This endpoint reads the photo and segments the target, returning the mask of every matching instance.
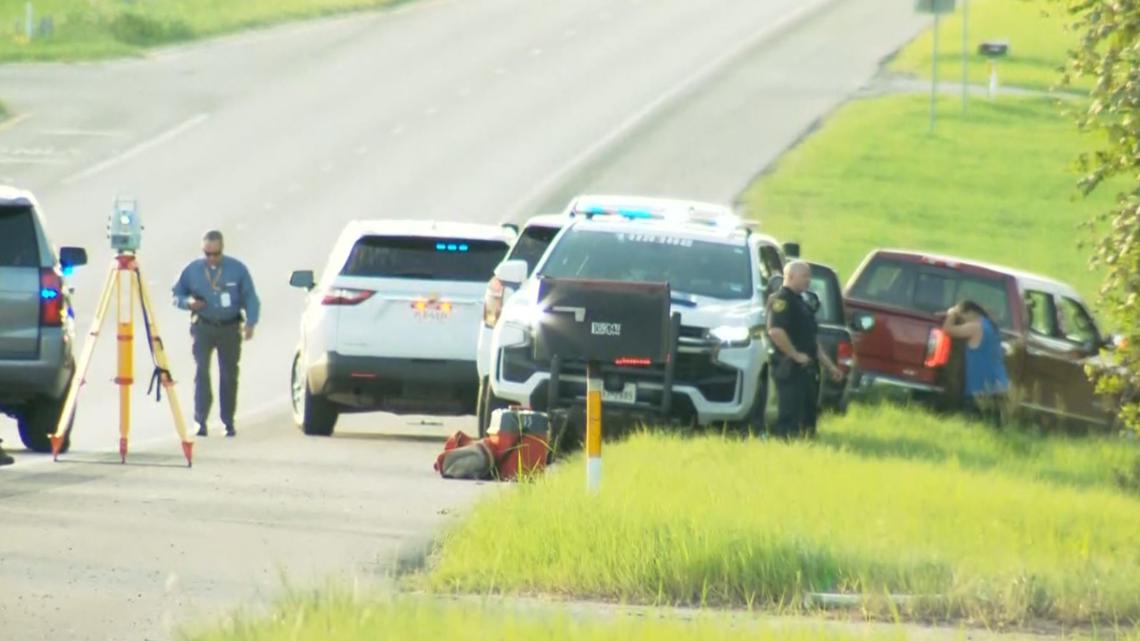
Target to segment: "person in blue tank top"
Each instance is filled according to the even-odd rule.
[[[1004,362],[1004,355],[1000,330],[981,305],[971,300],[965,300],[949,310],[942,328],[949,336],[966,341],[964,390],[967,408],[973,413],[982,417],[997,427],[1001,427],[1002,415],[1010,385]]]

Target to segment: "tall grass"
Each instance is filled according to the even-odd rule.
[[[912,423],[906,413],[889,408],[854,412],[846,426],[813,445],[642,434],[607,449],[602,494],[585,496],[579,461],[574,460],[540,482],[478,505],[469,519],[445,536],[427,583],[433,589],[466,592],[545,593],[655,604],[801,608],[805,592],[833,591],[866,595],[904,594],[919,598],[899,606],[906,617],[943,619],[964,617],[992,623],[1023,623],[1040,618],[1070,623],[1140,621],[1140,499],[1116,488],[1097,464],[1109,468],[1125,459],[1115,454],[1099,461],[1100,445],[1053,440],[1022,454],[1010,451],[1020,441],[985,434],[979,429],[953,425],[935,436],[922,434],[934,421]],[[867,604],[869,613],[887,617],[892,610],[885,599]],[[873,423],[868,439],[857,439],[857,428]]]
[[[871,406],[855,404],[843,417],[829,417],[817,440],[820,445],[870,460],[896,459],[955,465],[966,470],[997,472],[1007,477],[1071,488],[1119,490],[1140,495],[1129,483],[1140,458],[1140,444],[1112,438],[1083,438],[1055,435],[1045,438],[1036,432],[1013,428],[1001,430],[981,429],[978,424],[964,418],[936,415],[919,408],[885,404]]]
[[[393,5],[407,0],[43,0],[33,0],[36,33],[29,41],[25,32],[25,0],[0,0],[0,61],[23,60],[70,60],[135,54],[148,47],[178,42],[289,20],[308,18],[337,12],[368,9]],[[50,33],[38,33],[45,18],[51,22]]]

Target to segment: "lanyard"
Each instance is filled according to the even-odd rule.
[[[221,264],[217,269],[217,272],[212,279],[210,275],[210,270],[207,264],[204,268],[206,278],[208,283],[213,291],[219,291],[218,283],[222,274],[222,268]]]

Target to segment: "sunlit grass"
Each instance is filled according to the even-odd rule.
[[[848,103],[799,146],[784,155],[769,174],[754,182],[742,196],[744,211],[759,218],[764,229],[780,238],[802,240],[805,257],[834,265],[847,280],[867,253],[879,247],[896,247],[955,255],[1042,273],[1071,283],[1090,301],[1095,298],[1101,275],[1088,269],[1089,249],[1077,243],[1094,237],[1079,226],[1110,206],[1114,197],[1111,189],[1098,190],[1089,200],[1077,198],[1075,160],[1091,143],[1050,99],[1004,98],[994,102],[977,101],[965,117],[954,98],[941,102],[942,115],[934,135],[928,135],[928,99],[921,96],[894,96]]]
[[[33,24],[38,33],[28,40],[26,32],[26,0],[0,0],[0,61],[25,60],[74,60],[135,54],[147,47],[190,40],[256,26],[341,12],[390,6],[408,0],[147,0],[143,2],[125,2],[121,0],[33,0]],[[45,19],[51,23],[51,33],[43,36],[38,32]]]
[[[1059,83],[1068,50],[1080,44],[1078,34],[1068,28],[1072,21],[1063,11],[1065,3],[1052,0],[957,0],[957,12],[940,19],[938,54],[941,78],[953,82],[961,82],[962,38],[962,7],[969,1],[968,79],[973,84],[988,84],[990,71],[989,59],[977,53],[978,45],[986,41],[1006,41],[1009,45],[1009,55],[996,60],[999,83],[1004,86],[1015,86],[1047,90]],[[891,70],[929,78],[931,74],[933,28],[927,30],[902,50],[890,66]]]
[[[1115,487],[1113,473],[1139,454],[1129,444],[992,435],[977,426],[955,421],[946,423],[896,407],[857,409],[846,418],[828,424],[820,441],[813,444],[642,434],[606,449],[603,493],[593,497],[585,495],[580,460],[574,459],[541,481],[477,505],[469,519],[446,535],[426,583],[436,590],[484,593],[541,593],[653,604],[801,608],[805,592],[843,592],[874,597],[889,593],[930,597],[901,606],[904,617],[965,618],[993,623],[1047,619],[1065,622],[1113,622],[1140,619],[1140,498]],[[883,600],[866,606],[875,614],[890,616],[890,606]]]

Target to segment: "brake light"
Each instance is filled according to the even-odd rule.
[[[348,306],[358,304],[366,300],[375,294],[375,290],[368,290],[345,288],[332,288],[327,291],[322,299],[322,305],[343,305]]]
[[[62,325],[63,296],[62,290],[63,285],[61,276],[50,268],[45,268],[41,270],[40,285],[40,325],[48,327],[58,327]]]
[[[932,328],[928,337],[926,356],[924,366],[928,368],[934,368],[943,366],[947,364],[949,360],[951,349],[951,339],[949,335],[940,328]]]
[[[493,328],[496,324],[502,311],[504,294],[504,286],[501,280],[494,276],[489,283],[485,292],[483,304],[483,322],[486,327]]]
[[[647,358],[624,357],[620,357],[614,360],[614,364],[620,367],[648,367],[652,365],[652,360]]]
[[[852,343],[846,340],[842,340],[838,343],[837,350],[837,365],[845,374],[850,370],[854,363],[854,348]]]

